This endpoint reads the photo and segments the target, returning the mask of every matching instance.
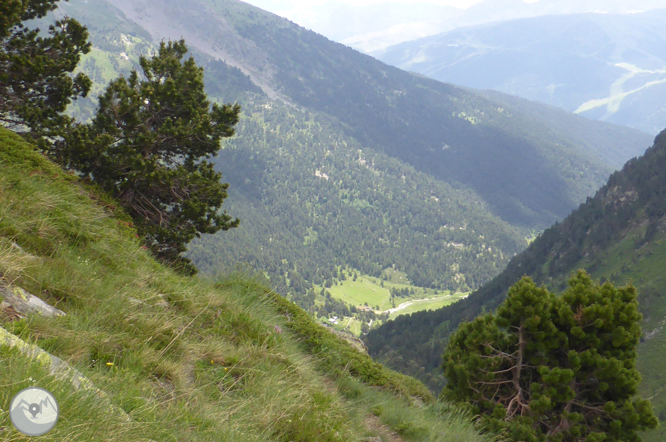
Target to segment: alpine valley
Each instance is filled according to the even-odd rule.
[[[640,361],[645,389],[659,413],[666,413],[666,380],[658,367],[666,347],[663,262],[666,257],[665,134],[654,142],[647,132],[586,118],[546,105],[496,92],[478,91],[405,72],[239,0],[70,0],[38,24],[42,29],[55,19],[69,15],[88,27],[93,48],[78,65],[93,81],[91,95],[73,103],[68,112],[81,122],[94,116],[98,96],[112,79],[139,69],[139,57],[154,55],[161,41],[184,39],[197,64],[204,68],[206,92],[214,103],[239,102],[242,114],[235,133],[212,160],[229,186],[224,210],[241,221],[240,227],[193,240],[186,253],[205,277],[185,279],[154,263],[134,239],[131,224],[111,219],[101,207],[104,197],[61,171],[8,131],[1,131],[6,179],[0,179],[8,201],[2,221],[4,265],[26,254],[13,279],[74,311],[51,331],[47,318],[13,325],[12,332],[36,339],[55,354],[64,354],[79,368],[92,363],[94,381],[122,390],[121,378],[145,374],[146,390],[122,392],[120,407],[128,413],[146,409],[145,422],[153,422],[161,407],[139,403],[151,387],[165,406],[181,440],[191,440],[193,420],[210,435],[219,433],[226,418],[230,440],[245,440],[244,426],[260,409],[260,419],[250,426],[254,440],[396,440],[434,440],[450,431],[430,424],[432,416],[449,415],[420,382],[386,369],[338,338],[342,336],[389,367],[420,379],[434,392],[442,387],[440,359],[447,338],[460,322],[497,307],[510,284],[525,273],[559,291],[570,272],[584,266],[595,276],[621,284],[633,281],[640,290],[646,330]],[[375,386],[396,391],[420,425],[401,420],[403,411],[390,411]],[[100,302],[87,304],[82,274],[99,282]],[[276,399],[293,380],[297,384],[284,415]],[[47,213],[43,221],[20,204],[25,197]],[[230,391],[238,392],[223,414],[215,402]],[[329,334],[320,323],[364,337],[364,343],[346,333]],[[86,350],[78,353],[76,329],[87,335]],[[320,385],[342,392],[333,399],[317,391]],[[117,231],[99,226],[117,223],[123,241],[110,239]],[[91,222],[69,220],[68,204],[76,220],[89,211]],[[49,192],[62,188],[62,209]],[[341,406],[356,416],[349,422],[333,403]],[[114,245],[97,251],[98,237]],[[456,440],[480,441],[489,435],[461,437]],[[451,412],[453,427],[465,418]],[[224,344],[213,346],[216,334],[223,336]],[[202,410],[186,411],[201,400]],[[39,258],[50,266],[31,265]],[[121,305],[124,316],[111,313]],[[316,382],[308,387],[308,372]]]
[[[469,90],[409,74],[240,1],[69,1],[56,11],[56,16],[70,15],[89,27],[93,49],[80,66],[96,83],[89,99],[77,101],[71,112],[80,119],[88,119],[95,107],[95,97],[110,79],[137,66],[138,56],[151,53],[160,40],[184,38],[198,63],[204,67],[208,95],[221,102],[239,101],[243,113],[237,134],[225,144],[216,162],[230,186],[227,211],[241,219],[241,227],[220,235],[203,237],[191,244],[189,256],[204,273],[212,274],[246,264],[269,277],[271,284],[313,312],[343,314],[353,301],[338,293],[330,299],[324,290],[356,275],[374,282],[390,298],[389,290],[424,288],[421,298],[439,291],[464,292],[476,288],[498,274],[512,256],[526,247],[529,236],[561,218],[598,188],[608,174],[649,146],[650,137],[642,132],[586,119],[535,103],[489,98]],[[399,285],[383,287],[380,281],[397,272]]]

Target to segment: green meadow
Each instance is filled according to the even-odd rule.
[[[399,310],[391,312],[389,318],[394,319],[400,315],[409,314],[425,310],[434,310],[451,304],[466,297],[469,293],[457,293],[452,295],[444,295],[427,299],[408,301],[404,304],[410,303]]]
[[[401,315],[414,313],[420,311],[437,309],[453,303],[467,296],[469,293],[457,293],[453,294],[449,291],[426,288],[411,285],[407,279],[399,276],[387,279],[377,278],[366,275],[359,275],[355,280],[349,275],[346,280],[338,281],[330,287],[325,289],[334,298],[356,307],[367,306],[373,310],[376,314],[385,316],[369,321],[361,319],[358,315],[339,317],[337,324],[330,323],[326,317],[319,320],[338,330],[347,331],[358,337],[362,334],[362,326],[364,322],[371,327],[378,326]],[[409,290],[409,295],[392,297],[390,289]],[[323,287],[319,286],[315,291],[320,292]],[[320,297],[319,302],[323,302],[324,298]]]
[[[431,289],[414,286],[409,284],[397,283],[376,278],[365,275],[361,275],[355,281],[349,278],[334,285],[326,289],[330,292],[332,297],[343,301],[351,305],[358,306],[366,305],[378,311],[386,311],[408,300],[429,298],[436,296],[450,295],[450,291],[436,291]],[[393,305],[390,288],[414,290],[414,293],[407,297],[395,297],[395,306]]]

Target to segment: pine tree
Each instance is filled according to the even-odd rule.
[[[118,199],[132,218],[144,242],[160,260],[191,274],[197,270],[181,254],[190,240],[204,233],[211,233],[236,227],[240,222],[219,210],[227,194],[228,184],[221,183],[221,175],[208,160],[219,151],[221,138],[232,136],[240,113],[239,105],[211,105],[204,91],[203,69],[197,66],[192,58],[182,61],[188,50],[183,40],[176,42],[162,43],[157,54],[152,59],[140,58],[143,76],[133,70],[128,78],[120,77],[111,82],[99,100],[99,107],[92,123],[73,127],[62,142],[55,143],[52,153],[60,163],[79,172],[83,178],[91,180]]]
[[[82,54],[89,53],[88,30],[73,18],[64,18],[49,27],[48,36],[44,36],[39,29],[26,26],[25,21],[43,18],[48,12],[57,8],[58,0],[0,0],[0,124],[21,132],[29,132],[35,140],[44,135],[56,136],[61,127],[71,121],[69,117],[62,114],[73,97],[86,97],[91,85],[90,79],[84,74],[71,75],[78,63]]]
[[[637,432],[656,427],[657,423],[649,401],[635,397],[640,377],[635,365],[638,344],[641,333],[636,290],[632,285],[619,289],[608,283],[596,285],[586,273],[580,271],[569,281],[569,288],[559,297],[535,285],[530,278],[525,277],[511,288],[505,301],[494,314],[487,314],[461,326],[451,337],[444,355],[443,367],[447,381],[443,394],[447,399],[460,403],[479,416],[483,426],[495,432],[504,431],[512,441],[536,442],[540,441],[639,442]]]

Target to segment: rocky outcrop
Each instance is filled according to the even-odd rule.
[[[9,284],[0,280],[0,316],[4,316],[5,320],[13,320],[22,318],[32,314],[38,314],[49,317],[65,316],[64,312],[51,306],[39,298],[29,293],[20,287]]]
[[[645,332],[643,338],[646,342],[647,341],[653,338],[663,330],[666,325],[666,316],[663,321],[661,321],[657,327],[653,330],[650,332]]]

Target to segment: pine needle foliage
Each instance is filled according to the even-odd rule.
[[[159,259],[188,274],[194,274],[196,269],[187,259],[180,256],[189,241],[203,233],[211,234],[238,226],[239,221],[219,210],[227,194],[228,184],[221,182],[221,175],[208,160],[219,151],[221,138],[233,136],[241,106],[211,104],[204,90],[204,71],[190,58],[183,61],[187,49],[185,41],[161,43],[158,53],[152,59],[140,57],[143,76],[133,70],[128,78],[120,77],[111,82],[99,99],[99,107],[91,123],[70,128],[63,141],[55,143],[53,153],[60,163],[76,171],[119,200],[130,216],[145,244]]]
[[[490,430],[507,433],[509,440],[531,442],[617,442],[639,442],[638,431],[654,428],[658,425],[649,401],[634,397],[641,379],[636,367],[637,347],[641,333],[636,290],[632,285],[617,289],[610,283],[598,285],[582,270],[569,280],[569,287],[561,296],[557,296],[525,277],[511,287],[506,300],[495,313],[487,314],[461,326],[451,337],[445,353],[443,366],[448,383],[443,393],[446,398],[462,404],[480,417],[480,421]]]
[[[62,114],[73,98],[86,96],[91,86],[91,80],[84,74],[71,75],[76,68],[81,56],[90,51],[87,29],[74,19],[67,17],[50,26],[46,37],[38,28],[32,28],[26,25],[27,21],[45,17],[47,13],[57,8],[58,0],[0,0],[0,124],[31,135],[35,140],[44,135],[55,136],[63,126],[71,122],[71,118]]]

